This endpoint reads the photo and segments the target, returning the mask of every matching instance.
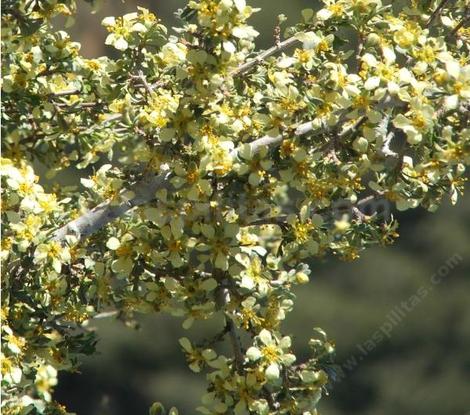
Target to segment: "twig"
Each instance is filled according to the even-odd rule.
[[[148,83],[142,71],[140,69],[138,72],[138,77],[142,82],[144,87],[150,96],[153,92],[153,91],[151,87]]]
[[[354,216],[360,221],[358,222],[363,222],[367,220],[368,216],[361,211],[357,207],[353,206],[352,208],[352,212],[353,216]]]
[[[466,6],[466,7],[461,21],[454,27],[450,33],[446,35],[445,39],[448,40],[456,35],[461,28],[467,23],[470,23],[470,4]]]
[[[431,15],[427,22],[425,26],[426,28],[430,27],[433,22],[439,15],[442,11],[445,6],[448,2],[450,0],[441,0],[440,4],[437,7]]]
[[[231,283],[224,275],[223,271],[214,268],[212,271],[212,275],[219,283],[219,288],[215,292],[215,298],[218,309],[222,309],[225,317],[225,327],[221,335],[228,333],[230,342],[231,343],[234,355],[234,362],[237,372],[241,373],[243,369],[244,357],[241,343],[238,335],[236,326],[227,308],[230,302],[230,292],[226,285]]]
[[[242,74],[248,72],[255,66],[269,57],[290,47],[299,41],[295,36],[287,39],[272,47],[261,53],[256,57],[248,61],[241,65],[237,68],[230,72],[230,76],[234,76]]]
[[[356,122],[354,125],[340,133],[338,136],[338,139],[342,140],[343,139],[349,135],[350,133],[354,133],[367,121],[367,117],[365,116],[361,116]]]
[[[113,317],[119,314],[119,311],[117,310],[112,310],[110,311],[102,312],[92,317],[92,319],[101,319],[106,318]]]
[[[271,225],[269,224],[272,224],[281,225],[286,223],[287,219],[287,215],[279,215],[281,216],[270,217],[266,217],[260,218],[248,223],[246,226]]]
[[[80,94],[80,91],[76,89],[72,89],[70,90],[66,90],[54,93],[49,94],[50,97],[58,97],[74,95]]]
[[[360,32],[359,31],[358,38],[358,43],[356,55],[357,67],[357,72],[359,72],[361,68],[361,58],[364,47],[364,37],[362,33]]]
[[[218,333],[211,338],[196,344],[197,348],[207,348],[212,346],[215,344],[224,340],[225,336],[229,331],[229,325],[225,324],[224,328]]]
[[[226,326],[229,337],[232,347],[234,355],[234,362],[238,373],[241,373],[243,369],[244,356],[242,351],[242,347],[237,331],[237,329],[231,317],[227,311],[225,311]],[[225,307],[230,301],[230,294],[228,289],[224,288],[222,292],[222,300]]]
[[[234,323],[230,316],[226,316],[226,322],[229,336],[232,347],[234,354],[236,368],[238,373],[241,373],[243,368],[243,361],[244,359],[241,347],[241,343]]]
[[[76,105],[72,105],[64,103],[58,102],[59,103],[55,103],[56,107],[63,109],[63,108],[67,108],[72,107],[69,109],[74,110],[79,110],[89,108],[95,108],[100,106],[104,104],[97,102],[88,102],[80,103]]]
[[[370,195],[366,197],[365,197],[357,202],[356,205],[358,208],[364,205],[366,205],[373,200],[375,200],[377,197],[377,195]]]
[[[385,157],[398,157],[398,153],[391,150],[390,147],[391,142],[395,135],[395,132],[392,128],[392,131],[388,132],[388,128],[390,123],[391,116],[387,114],[380,122],[376,128],[376,132],[381,136],[383,140],[381,148],[379,150],[380,154]]]
[[[365,212],[361,210],[368,206],[367,205],[373,201],[379,201],[384,200],[382,195],[378,192],[377,193],[365,197],[361,199],[354,204],[351,204],[348,209],[351,215],[361,222],[367,221],[372,217],[378,213],[378,209],[377,206],[374,206],[374,210],[371,212]]]
[[[122,118],[124,116],[121,114],[114,114],[104,120],[103,123],[103,124],[118,120]]]
[[[384,140],[383,144],[380,150],[380,151],[384,156],[397,158],[399,154],[390,149],[390,145],[392,140],[395,135],[394,131],[390,131],[387,135]]]

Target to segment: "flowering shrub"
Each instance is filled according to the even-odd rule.
[[[376,0],[325,0],[321,10],[304,9],[299,23],[281,33],[282,15],[275,33],[274,46],[266,51],[255,51],[256,31],[247,21],[256,10],[241,0],[194,0],[177,12],[181,25],[169,33],[158,17],[145,9],[117,18],[105,17],[106,43],[117,50],[118,59],[80,57],[80,45],[57,27],[56,16],[66,16],[65,25],[73,23],[74,0],[4,0],[2,14],[3,51],[2,154],[2,238],[2,412],[6,414],[66,414],[66,409],[50,397],[59,370],[76,370],[81,355],[93,353],[96,340],[90,325],[94,318],[112,315],[129,322],[135,313],[165,312],[183,318],[183,327],[189,328],[195,320],[224,319],[219,333],[201,343],[182,338],[180,344],[192,371],[206,373],[208,386],[199,411],[204,414],[316,414],[317,404],[327,385],[334,346],[320,328],[312,332],[310,359],[298,361],[290,335],[283,333],[282,322],[294,303],[293,287],[309,282],[308,260],[333,255],[352,261],[370,244],[388,245],[398,236],[396,220],[364,208],[374,202],[386,201],[400,210],[422,207],[433,212],[447,196],[454,204],[463,188],[465,167],[470,161],[470,7],[466,0],[396,2]],[[46,185],[63,172],[74,172],[76,179],[70,186]],[[218,346],[225,339],[233,351],[227,356]],[[152,415],[166,412],[157,402],[149,409]],[[45,183],[34,171],[44,171]]]

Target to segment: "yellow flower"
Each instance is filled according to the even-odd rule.
[[[256,338],[257,342],[257,346],[253,346],[248,349],[246,353],[247,358],[252,361],[257,361],[261,360],[267,380],[272,381],[278,379],[280,375],[280,365],[288,366],[292,365],[296,359],[295,355],[287,353],[291,346],[291,341],[290,337],[286,336],[280,339],[273,335],[270,331],[263,329]]]
[[[54,270],[59,273],[61,272],[62,264],[70,262],[71,257],[69,248],[61,245],[60,243],[55,241],[44,243],[38,245],[34,253],[34,263],[51,263]]]
[[[184,62],[186,58],[187,52],[187,47],[181,43],[168,43],[163,46],[159,55],[165,65],[170,66],[175,66],[180,64]]]
[[[421,28],[417,22],[406,21],[401,27],[398,27],[394,34],[393,38],[395,42],[399,47],[403,49],[407,49],[417,44],[419,37],[421,33]]]
[[[429,105],[423,103],[417,99],[413,99],[410,103],[410,111],[407,112],[406,115],[398,114],[393,121],[395,127],[403,130],[407,136],[407,141],[411,144],[417,144],[421,142],[424,134],[430,129],[433,124],[434,108]]]
[[[241,309],[239,313],[241,322],[241,326],[247,331],[250,327],[250,326],[254,327],[258,327],[262,325],[264,320],[263,317],[258,315],[260,306],[256,304],[256,299],[253,297],[249,297],[243,301],[241,305]]]
[[[177,112],[179,101],[179,97],[174,95],[169,91],[162,89],[151,94],[148,104],[140,114],[140,119],[151,126],[159,128],[165,127],[173,114]]]
[[[311,220],[307,219],[304,223],[300,222],[300,220],[296,220],[292,226],[293,230],[293,232],[296,242],[301,243],[303,243],[309,240],[311,235],[311,232],[315,227]]]
[[[26,344],[26,340],[22,337],[16,336],[12,333],[8,334],[5,338],[7,342],[7,346],[10,351],[16,354],[21,354]]]
[[[57,199],[55,195],[53,194],[43,194],[38,197],[39,207],[46,213],[50,213],[58,208]]]
[[[84,59],[84,66],[91,71],[99,71],[102,67],[101,62],[97,59]]]
[[[327,9],[331,12],[333,16],[340,17],[344,12],[344,7],[342,4],[336,3],[337,4],[332,4],[327,7]]]
[[[218,356],[214,350],[208,348],[204,349],[194,348],[188,338],[184,337],[178,340],[185,353],[188,363],[191,370],[197,373],[201,371],[202,367],[214,360]]]
[[[22,377],[22,372],[21,368],[17,366],[11,358],[7,357],[1,352],[1,366],[2,382],[4,381],[8,383],[16,383],[16,384],[20,382]]]
[[[50,402],[51,398],[50,389],[57,384],[57,370],[53,366],[49,365],[41,365],[37,370],[35,378],[35,385],[39,393],[43,395],[45,400]]]
[[[134,250],[133,245],[134,237],[129,233],[127,233],[122,236],[120,240],[115,237],[109,238],[106,244],[107,248],[115,252],[117,259],[113,260],[111,264],[111,269],[119,275],[126,276],[131,272],[134,265],[133,257],[134,255]]]

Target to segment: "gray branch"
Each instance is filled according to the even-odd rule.
[[[63,242],[67,235],[73,235],[81,239],[85,238],[97,231],[116,219],[123,216],[131,209],[149,202],[155,198],[155,193],[161,189],[171,189],[171,185],[169,181],[171,175],[169,171],[152,177],[148,177],[136,183],[128,189],[122,191],[118,202],[112,200],[103,202],[91,210],[57,230],[53,235],[52,240]],[[274,137],[267,135],[262,137],[249,144],[251,148],[252,153],[256,153],[265,147],[278,146],[284,137],[280,134]],[[313,130],[312,123],[308,122],[297,127],[294,134],[297,136],[305,134]],[[232,158],[236,158],[241,148],[236,148],[230,154]],[[132,193],[132,197],[125,196]]]
[[[231,77],[238,75],[248,72],[255,66],[269,57],[277,53],[287,49],[299,41],[295,36],[294,36],[285,40],[261,53],[257,56],[241,65],[232,71],[230,74]]]
[[[145,177],[142,181],[138,182],[128,190],[122,191],[118,202],[112,200],[103,202],[91,210],[57,230],[53,235],[52,240],[63,242],[67,235],[74,235],[80,239],[85,238],[116,219],[126,214],[130,209],[144,204],[154,199],[157,191],[161,189],[170,187],[169,179],[170,173],[166,172],[152,177]],[[132,197],[127,196],[131,193]]]
[[[80,239],[82,239],[94,233],[116,219],[123,216],[131,209],[149,202],[153,200],[157,191],[161,189],[172,189],[169,180],[171,176],[171,172],[165,172],[154,176],[147,177],[136,183],[128,189],[121,192],[119,201],[113,200],[104,202],[84,214],[78,218],[68,223],[53,233],[52,239],[61,242],[65,242],[66,235],[73,235]],[[280,134],[275,136],[266,135],[248,144],[252,154],[258,153],[262,148],[278,146],[286,135]],[[312,137],[323,134],[331,130],[331,127],[323,126],[319,128],[315,128],[312,122],[309,121],[296,126],[293,135],[299,136],[310,133]],[[394,102],[387,97],[379,103],[378,107],[382,109]],[[236,159],[243,146],[239,146],[230,152],[232,159]],[[334,128],[338,129],[345,120],[344,113],[337,124]],[[352,129],[356,128],[356,125],[347,130],[347,134]],[[126,195],[132,194],[132,198]]]

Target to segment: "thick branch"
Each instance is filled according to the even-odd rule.
[[[55,232],[52,239],[56,241],[64,241],[66,236],[71,234],[76,236],[81,239],[86,237],[100,229],[112,221],[123,216],[126,212],[135,207],[146,203],[155,198],[155,194],[157,190],[169,187],[169,171],[155,176],[146,178],[134,185],[130,190],[126,190],[121,193],[121,198],[119,202],[111,201],[104,202],[84,214],[78,218],[70,222]],[[131,193],[132,197],[126,196]]]
[[[122,192],[120,201],[107,201],[102,203],[80,217],[70,222],[52,234],[54,240],[64,242],[66,235],[72,234],[82,239],[97,231],[109,223],[125,214],[131,209],[137,206],[142,205],[154,199],[157,191],[164,188],[170,189],[171,186],[169,182],[170,172],[166,172],[155,176],[146,178],[143,180],[134,184],[131,188]],[[284,136],[280,134],[274,137],[267,135],[262,137],[250,143],[249,144],[252,153],[258,153],[262,148],[278,146],[282,141]],[[298,125],[294,131],[293,136],[299,136],[310,133],[316,136],[325,133],[325,128],[320,127],[316,129],[311,121]],[[242,147],[239,147],[231,151],[231,157],[236,158]],[[377,107],[382,107],[391,102],[389,99],[385,99]],[[335,128],[339,128],[345,117],[341,117]],[[134,195],[130,198],[125,196],[130,193]],[[349,133],[350,129],[346,131]]]
[[[70,222],[55,232],[52,239],[58,241],[64,241],[67,235],[74,235],[81,239],[85,238],[103,227],[114,220],[124,215],[131,209],[137,206],[142,205],[154,199],[157,191],[164,188],[171,189],[169,181],[170,175],[169,171],[155,176],[146,178],[141,181],[134,184],[130,189],[124,190],[121,194],[120,201],[107,201],[102,203],[84,214],[80,217]],[[274,137],[266,135],[256,140],[249,144],[253,153],[257,153],[264,147],[276,146],[281,143],[283,136],[279,135]],[[308,122],[298,126],[294,134],[301,135],[313,130],[312,123]],[[236,148],[231,153],[231,157],[236,158],[241,148]],[[130,198],[125,196],[130,193],[134,195]]]

